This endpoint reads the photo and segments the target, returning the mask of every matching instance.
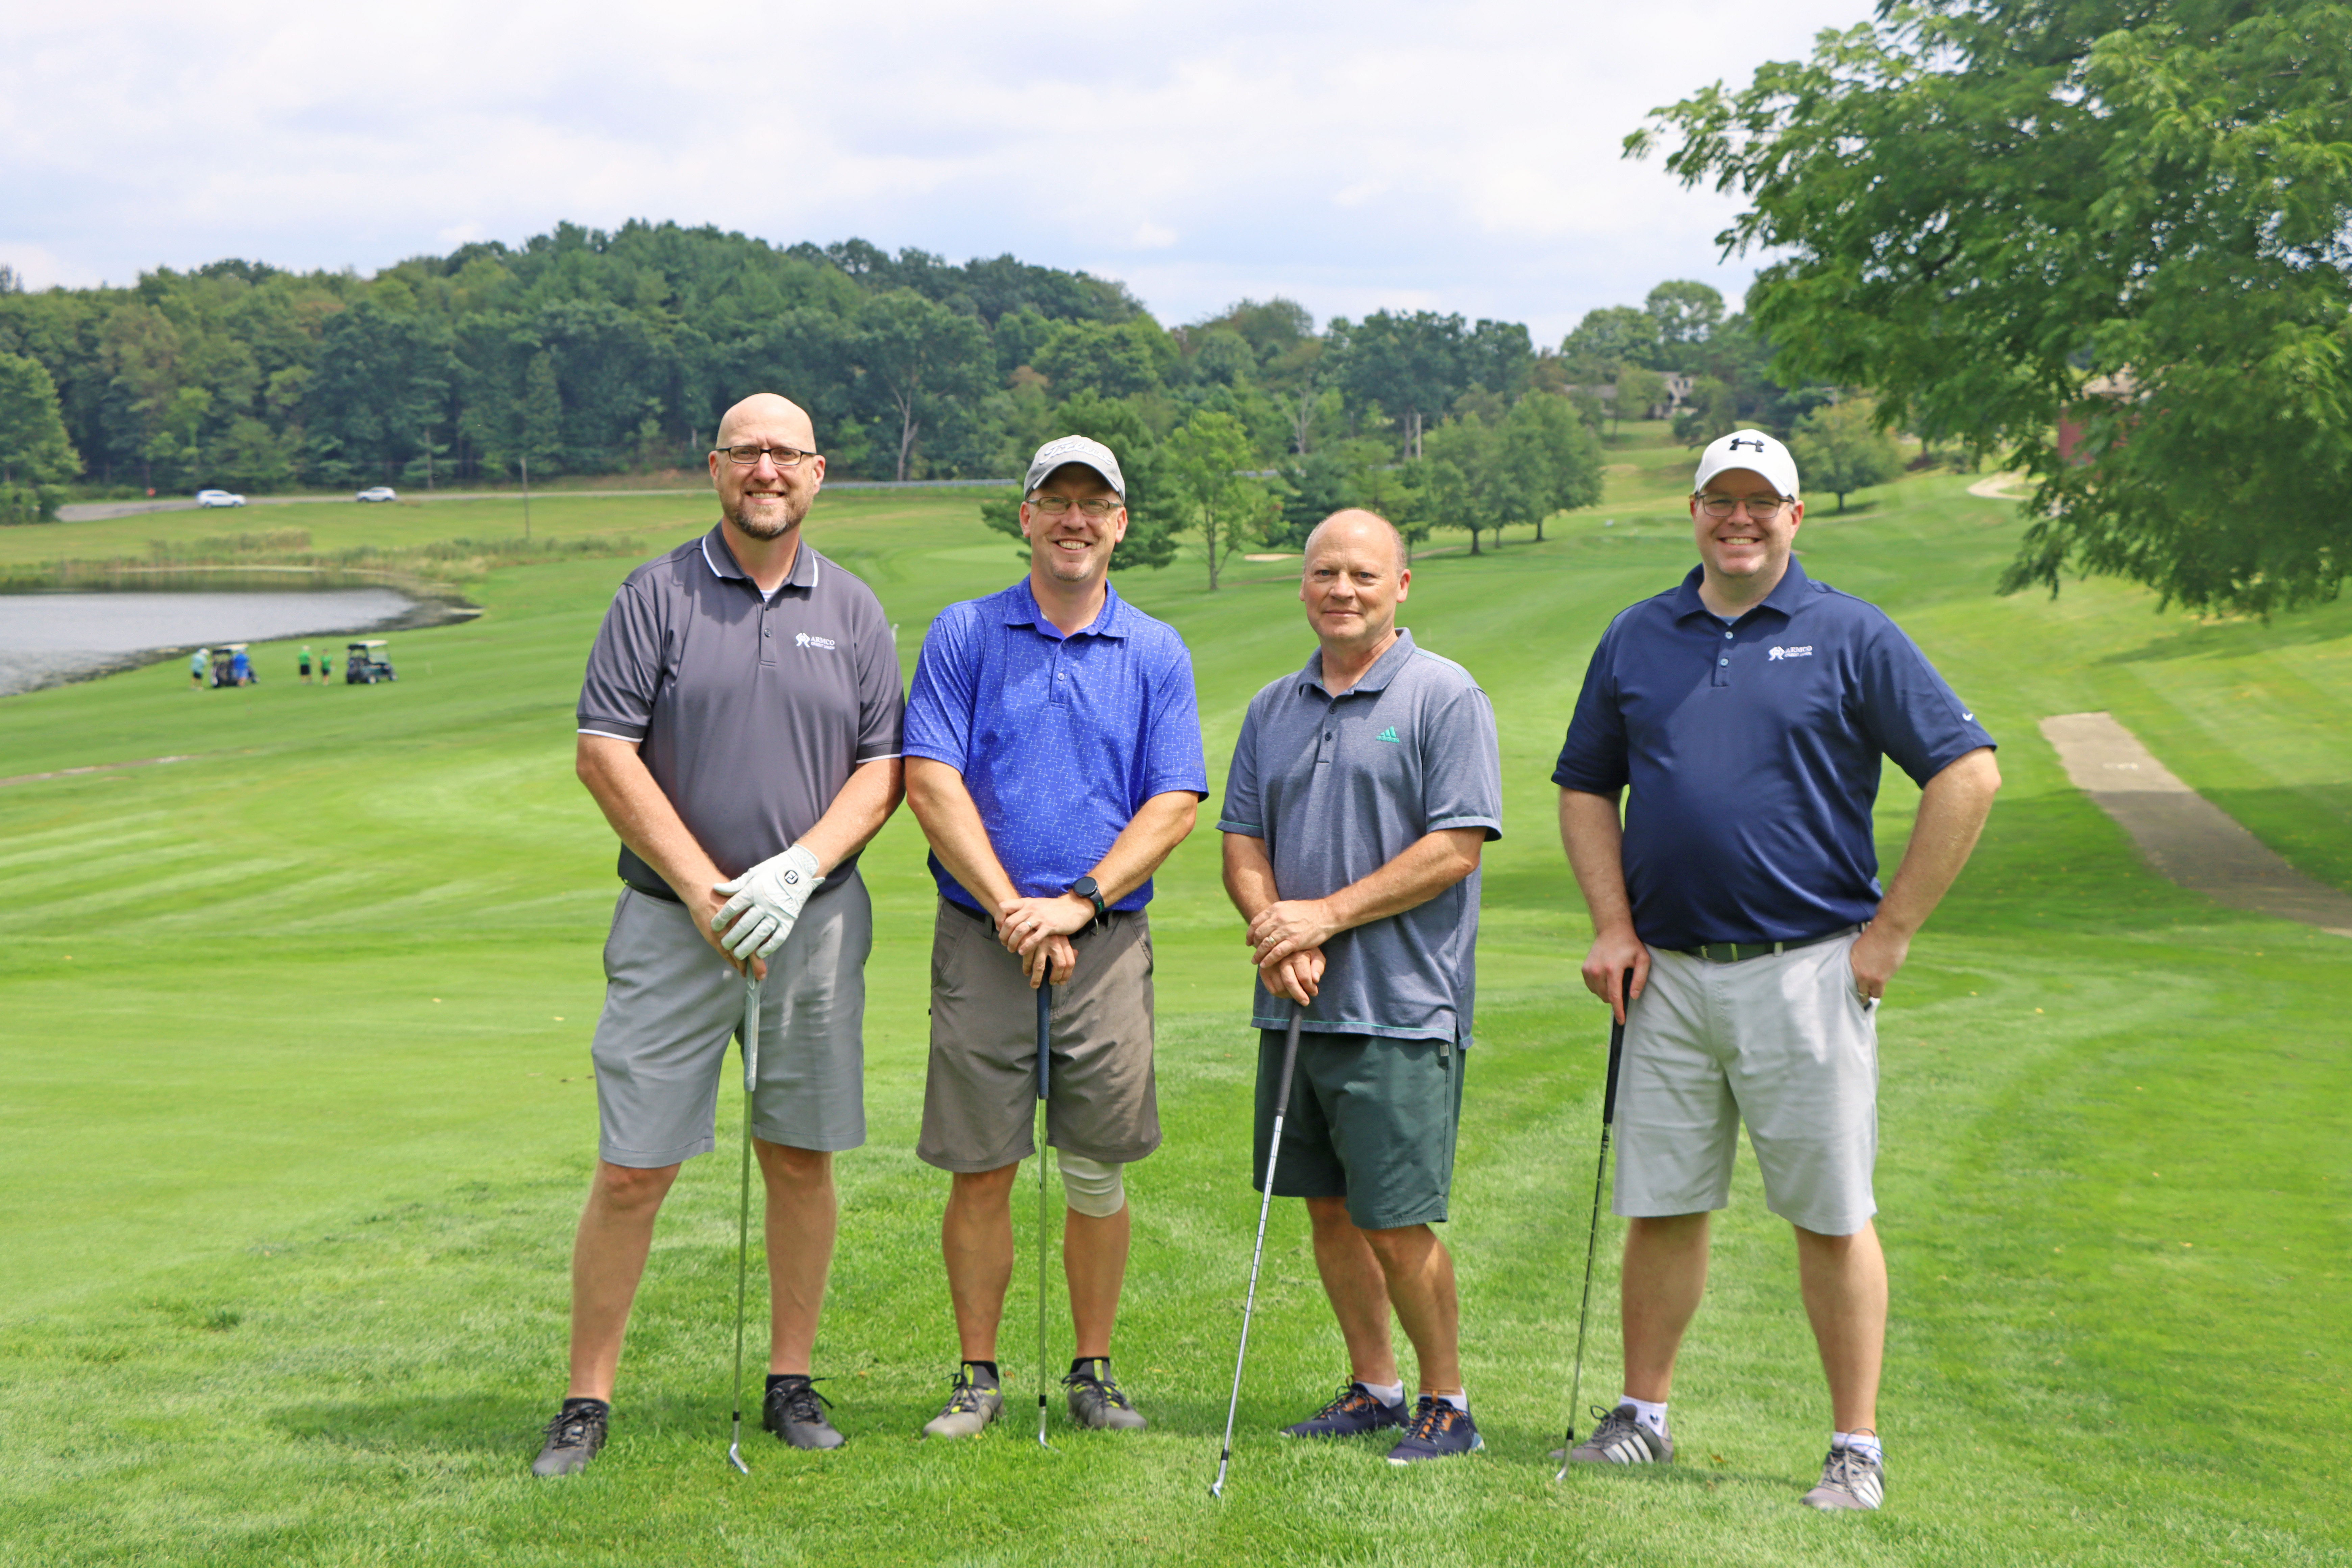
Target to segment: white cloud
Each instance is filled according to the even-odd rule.
[[[500,7],[433,0],[325,9],[291,0],[91,0],[0,22],[0,189],[8,192],[0,258],[36,282],[129,281],[139,270],[239,256],[298,267],[376,267],[480,237],[518,242],[564,219],[606,227],[635,216],[714,223],[784,243],[852,237],[959,258],[1003,253],[1121,276],[1167,321],[1194,319],[1244,295],[1290,294],[1324,317],[1389,304],[1522,320],[1551,341],[1590,307],[1632,300],[1669,275],[1705,278],[1736,294],[1748,267],[1717,268],[1713,238],[1735,208],[1712,192],[1684,192],[1654,163],[1626,163],[1618,144],[1652,107],[1806,49],[1816,27],[1861,20],[1869,0],[1788,0],[1769,8],[1715,0],[1656,0],[1642,7],[1538,7],[1486,0],[1441,11],[1386,0],[1270,8],[1218,0],[1183,11],[1094,0],[982,8],[921,0],[823,12],[520,0]]]

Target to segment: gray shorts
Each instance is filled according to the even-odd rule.
[[[1034,1153],[1036,1002],[1015,957],[998,943],[991,926],[941,900],[935,917],[929,1068],[918,1157],[950,1173],[980,1173],[1014,1164]],[[1152,1056],[1152,959],[1148,919],[1140,911],[1120,915],[1072,939],[1078,956],[1072,984],[1056,989],[1050,1023],[1048,1143],[1070,1153],[1104,1162],[1130,1163],[1149,1155],[1160,1142]]]
[[[1736,963],[1714,963],[1654,947],[1648,985],[1628,1015],[1615,1130],[1618,1152],[1613,1208],[1618,1215],[1660,1217],[1726,1207],[1740,1122],[1746,1121],[1770,1211],[1805,1229],[1831,1237],[1856,1234],[1875,1213],[1872,1179],[1876,1150],[1876,1012],[1858,997],[1848,954],[1855,938],[1849,936]]]
[[[603,954],[608,991],[593,1045],[600,1117],[600,1157],[609,1164],[648,1169],[672,1165],[713,1148],[717,1097],[722,1086],[740,1093],[741,1071],[725,1072],[729,1041],[739,1033],[744,1007],[743,980],[698,933],[685,905],[625,889]],[[872,946],[872,904],[856,873],[813,897],[787,942],[771,959],[762,991],[762,1029],[752,1131],[765,1142],[814,1151],[848,1150],[865,1142],[862,1078],[863,967]]]

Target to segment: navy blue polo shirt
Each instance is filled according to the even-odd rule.
[[[904,754],[944,763],[959,771],[1004,870],[1024,897],[1057,895],[1098,863],[1146,800],[1178,790],[1206,796],[1207,780],[1189,651],[1174,629],[1131,606],[1107,584],[1104,606],[1089,625],[1066,637],[1042,614],[1026,576],[997,595],[950,605],[933,621],[908,693]],[[940,895],[968,909],[982,909],[979,900],[958,884],[934,854],[928,860]],[[1149,880],[1110,907],[1140,910],[1152,894]]]
[[[1702,604],[1697,566],[1676,589],[1629,607],[1615,617],[1594,651],[1552,780],[1562,787],[1605,796],[1628,787],[1622,858],[1637,935],[1648,945],[1682,950],[1706,942],[1801,940],[1872,919],[1882,895],[1871,819],[1885,755],[1921,785],[1962,754],[1995,744],[1908,637],[1876,606],[1809,578],[1793,557],[1772,593],[1727,626]]]

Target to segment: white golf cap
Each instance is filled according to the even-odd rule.
[[[1082,436],[1067,436],[1047,442],[1038,448],[1029,466],[1023,488],[1024,494],[1032,492],[1060,466],[1075,463],[1095,469],[1123,500],[1125,490],[1124,480],[1116,458],[1105,445]]]
[[[1704,449],[1693,483],[1693,494],[1702,490],[1715,475],[1727,470],[1746,469],[1761,475],[1781,496],[1794,498],[1801,495],[1795,461],[1784,444],[1755,429],[1743,429],[1717,439]]]

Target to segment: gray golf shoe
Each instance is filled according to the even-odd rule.
[[[610,1406],[601,1401],[572,1400],[545,1426],[543,1447],[531,1465],[532,1475],[551,1479],[583,1470],[607,1440]]]
[[[1825,1458],[1821,1482],[1801,1499],[1808,1506],[1822,1511],[1874,1510],[1882,1507],[1885,1492],[1885,1473],[1883,1460],[1850,1447],[1832,1447]]]
[[[1068,1392],[1068,1406],[1073,1420],[1081,1427],[1091,1429],[1133,1430],[1145,1428],[1147,1422],[1109,1373],[1107,1357],[1085,1360],[1062,1380]]]
[[[763,1398],[762,1426],[789,1447],[807,1450],[829,1450],[842,1447],[846,1438],[833,1426],[825,1413],[831,1403],[811,1386],[814,1379],[803,1375],[787,1375],[784,1381],[768,1388]]]
[[[1634,1407],[1629,1402],[1604,1412],[1600,1406],[1591,1407],[1599,1422],[1590,1436],[1565,1457],[1572,1463],[1633,1465],[1672,1463],[1675,1447],[1671,1436],[1661,1436],[1639,1420]]]
[[[999,1384],[976,1383],[971,1375],[970,1365],[960,1369],[952,1380],[950,1395],[941,1414],[925,1425],[924,1436],[953,1439],[977,1436],[1001,1415],[1004,1396]]]

